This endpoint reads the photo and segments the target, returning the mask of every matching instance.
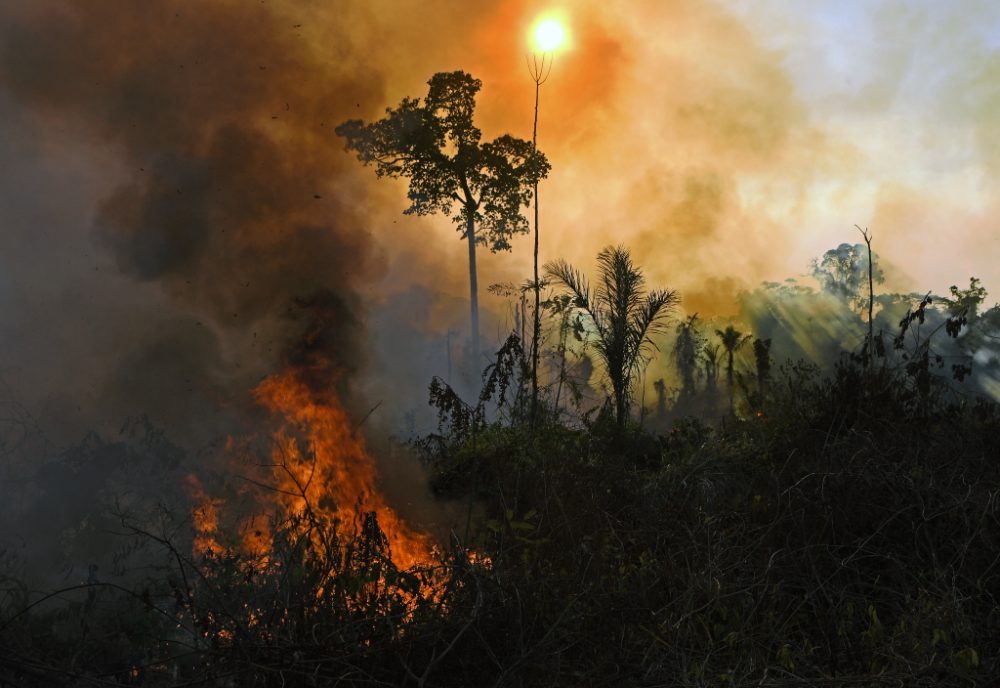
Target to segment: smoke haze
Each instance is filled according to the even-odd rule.
[[[427,380],[461,358],[467,316],[465,247],[448,219],[405,217],[405,182],[379,181],[345,151],[331,130],[347,117],[374,118],[405,96],[421,97],[433,72],[463,68],[484,81],[477,117],[487,139],[503,132],[529,138],[534,93],[524,63],[527,30],[540,6],[520,0],[470,2],[458,13],[450,2],[209,2],[96,0],[85,4],[41,0],[0,9],[1,232],[0,247],[0,348],[4,391],[36,412],[57,443],[145,412],[181,440],[198,444],[225,433],[255,383],[283,361],[324,354],[350,407],[359,414],[383,398],[390,423],[423,404]],[[812,4],[679,1],[631,3],[577,2],[560,6],[572,38],[541,91],[539,144],[554,166],[540,197],[542,260],[561,257],[588,269],[601,246],[622,242],[633,249],[651,284],[679,289],[685,310],[718,317],[737,313],[740,291],[802,272],[812,257],[854,236],[853,223],[870,226],[896,289],[939,290],[976,274],[989,289],[1000,282],[995,229],[1000,200],[990,182],[1000,160],[997,11],[989,2]],[[494,322],[483,331],[499,341],[511,325],[502,299],[485,293],[490,282],[521,282],[530,276],[530,238],[522,237],[511,254],[481,255],[481,297]]]

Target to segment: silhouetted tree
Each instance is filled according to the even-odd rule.
[[[869,263],[868,250],[864,244],[854,244],[842,243],[837,248],[826,251],[820,259],[812,261],[813,276],[817,279],[825,291],[848,300],[855,307],[861,307],[865,300],[861,292],[862,285],[869,280]],[[877,254],[872,254],[871,281],[880,283],[884,282],[884,274],[878,264]]]
[[[706,388],[709,392],[713,392],[716,387],[720,358],[719,359],[720,347],[718,344],[706,344],[702,347],[701,354],[701,358],[706,378]]]
[[[979,278],[971,277],[969,288],[963,290],[954,285],[949,287],[951,298],[946,297],[942,299],[949,313],[953,316],[965,315],[971,323],[975,320],[978,315],[980,305],[984,302],[988,292],[981,284]]]
[[[969,356],[982,355],[989,349],[996,350],[996,346],[1000,339],[997,335],[996,327],[998,311],[996,306],[981,313],[981,308],[988,294],[986,288],[981,285],[979,278],[971,277],[968,289],[960,289],[955,285],[949,286],[950,297],[944,297],[940,299],[948,316],[946,331],[952,338],[957,340],[957,349]]]
[[[573,306],[589,319],[596,334],[595,349],[604,365],[612,388],[616,422],[623,428],[628,420],[635,379],[642,365],[642,353],[652,347],[651,335],[662,330],[664,317],[680,302],[675,291],[660,289],[646,293],[644,275],[633,263],[628,250],[622,246],[612,247],[608,246],[598,254],[599,277],[597,287],[592,291],[588,281],[579,271],[562,259],[545,264],[546,273],[567,287],[573,298]]]
[[[661,421],[665,419],[667,414],[666,386],[663,378],[658,378],[654,383],[654,389],[657,397],[656,406],[656,418]]]
[[[753,342],[753,350],[755,359],[758,383],[758,392],[763,402],[765,387],[771,368],[770,349],[772,341],[770,338],[766,339],[755,338]]]
[[[435,74],[429,81],[429,89],[424,101],[405,97],[396,109],[388,108],[384,118],[368,124],[358,120],[349,120],[336,128],[336,133],[347,140],[347,149],[356,152],[359,160],[366,165],[375,164],[377,177],[406,177],[410,180],[406,214],[423,215],[439,213],[452,217],[468,243],[472,345],[474,360],[479,361],[479,327],[476,244],[486,244],[491,251],[509,250],[512,235],[529,232],[528,220],[521,214],[521,208],[531,202],[533,185],[548,174],[550,167],[544,155],[536,150],[531,142],[505,135],[486,143],[481,143],[481,132],[473,123],[476,96],[482,85],[481,81],[462,71]]]
[[[855,225],[861,234],[865,242],[867,254],[868,300],[868,309],[867,313],[868,323],[868,332],[866,338],[864,353],[864,360],[867,366],[873,361],[876,354],[877,347],[874,334],[874,255],[871,247],[872,235],[867,228],[861,229],[859,225]],[[861,298],[859,293],[858,298]]]
[[[751,336],[743,333],[735,329],[732,325],[728,325],[725,330],[716,330],[716,333],[719,338],[727,356],[727,363],[726,372],[731,406],[732,400],[734,380],[734,356],[737,351],[750,340]]]
[[[674,344],[673,351],[675,362],[681,377],[681,396],[689,396],[695,392],[695,374],[697,370],[699,353],[705,341],[698,331],[696,325],[699,315],[695,313],[679,323],[676,328],[677,338]]]

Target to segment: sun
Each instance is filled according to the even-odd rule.
[[[556,50],[566,42],[567,36],[566,30],[562,22],[555,18],[549,17],[540,20],[536,23],[533,32],[533,40],[535,47],[543,52],[552,52]]]

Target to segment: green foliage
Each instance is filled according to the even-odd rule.
[[[482,437],[476,457],[485,480],[476,494],[484,511],[476,546],[487,551],[501,602],[493,628],[480,628],[499,668],[526,685],[679,685],[683,686],[896,685],[974,686],[997,674],[1000,631],[1000,573],[994,565],[1000,515],[994,490],[1000,479],[1000,413],[991,402],[953,402],[936,386],[923,398],[903,370],[889,371],[874,399],[865,368],[848,356],[829,379],[809,365],[780,366],[770,372],[770,413],[714,429],[689,418],[661,436],[607,433],[598,423],[575,431],[551,424],[530,446],[515,426],[496,426]]]

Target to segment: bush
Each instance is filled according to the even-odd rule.
[[[134,536],[155,541],[167,557],[131,587],[85,585],[42,601],[9,577],[0,604],[0,678],[18,685],[277,685],[770,686],[989,686],[1000,674],[1000,571],[996,553],[1000,548],[1000,414],[992,402],[958,397],[933,384],[923,393],[904,369],[873,372],[848,357],[828,379],[806,366],[786,366],[773,374],[766,413],[713,428],[695,420],[680,421],[662,435],[599,420],[568,427],[549,408],[535,427],[515,409],[492,422],[438,390],[466,420],[445,417],[440,433],[418,444],[441,494],[469,502],[469,529],[455,537],[437,565],[400,572],[388,556],[384,535],[371,515],[354,538],[337,537],[337,527],[309,510],[273,526],[271,547],[256,554],[224,549],[200,558],[187,556],[189,543],[134,529]]]

